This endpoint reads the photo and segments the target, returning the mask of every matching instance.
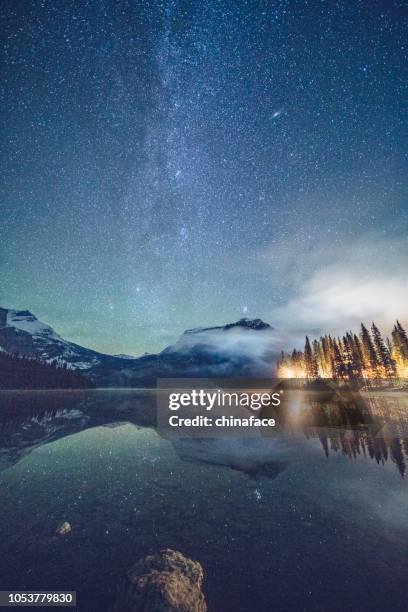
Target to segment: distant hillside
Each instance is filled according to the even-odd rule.
[[[55,388],[82,388],[91,387],[92,384],[89,379],[74,371],[68,368],[66,364],[45,363],[33,358],[28,358],[9,354],[5,352],[0,352],[0,389],[32,389]]]

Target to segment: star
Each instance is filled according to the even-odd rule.
[[[275,119],[279,117],[283,113],[284,109],[282,108],[276,111],[272,114],[272,119]]]

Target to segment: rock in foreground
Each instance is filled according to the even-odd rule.
[[[150,555],[134,564],[127,572],[126,576],[119,588],[117,597],[114,607],[114,612],[206,612],[207,606],[201,589],[204,575],[200,564],[171,549],[164,549],[155,555]]]
[[[58,535],[66,535],[72,531],[72,527],[70,523],[66,521],[62,522],[57,528],[55,532]]]

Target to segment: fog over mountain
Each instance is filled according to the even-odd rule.
[[[122,355],[108,355],[81,346],[64,339],[48,325],[40,321],[28,310],[22,311],[0,308],[0,349],[13,354],[31,356],[47,362],[65,363],[71,368],[80,371],[91,378],[97,385],[114,386],[155,386],[157,378],[164,377],[181,378],[185,377],[262,376],[270,376],[274,371],[277,357],[281,348],[281,335],[268,324],[259,319],[252,320],[244,318],[236,322],[222,326],[196,328],[185,331],[175,344],[169,346],[157,354],[147,354],[141,357]]]

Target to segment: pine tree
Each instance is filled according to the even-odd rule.
[[[325,336],[321,338],[322,358],[323,362],[322,364],[326,375],[329,372],[330,368],[330,350],[327,336]]]
[[[364,358],[363,348],[362,347],[361,342],[357,334],[353,334],[353,343],[356,353],[355,359],[361,364],[361,371],[362,369],[363,371],[366,366]]]
[[[379,364],[373,343],[368,330],[361,322],[361,340],[364,359],[366,367],[365,370],[368,374],[375,375],[377,371]],[[367,372],[368,368],[369,372]]]
[[[331,336],[330,334],[328,337],[329,354],[330,362],[330,376],[335,379],[337,374],[336,370],[336,366],[334,356],[334,341]]]
[[[380,368],[382,370],[381,373],[386,376],[395,376],[396,372],[395,362],[392,359],[388,349],[385,344],[381,334],[377,326],[373,322],[371,327],[374,344]]]
[[[334,378],[343,378],[347,371],[346,367],[337,342],[336,340],[333,340],[332,347],[333,345],[333,354]]]
[[[349,335],[347,333],[343,338],[343,356],[346,369],[350,377],[354,376],[354,370],[353,355],[352,348]]]
[[[309,378],[318,378],[318,367],[316,357],[313,352],[310,343],[308,336],[306,336],[306,339],[304,352],[304,356],[306,375]]]
[[[398,320],[394,328],[392,334],[393,339],[397,354],[401,361],[403,366],[408,366],[408,340],[407,335],[405,330],[402,326]]]
[[[405,346],[408,350],[408,339],[407,334],[405,330],[402,326],[398,320],[396,322],[396,326],[398,330],[402,341]]]
[[[304,356],[302,352],[300,351],[294,351],[293,360],[293,364],[295,369],[296,375],[297,376],[305,377],[304,376],[305,367],[304,364]]]
[[[323,371],[323,362],[324,358],[320,340],[314,339],[316,340],[313,340],[312,348],[315,358],[317,366],[318,374],[322,373]]]
[[[358,377],[361,377],[364,367],[364,362],[362,352],[361,344],[359,339],[357,335],[349,332],[348,336],[349,342],[351,349],[352,354],[353,370],[353,374]]]

